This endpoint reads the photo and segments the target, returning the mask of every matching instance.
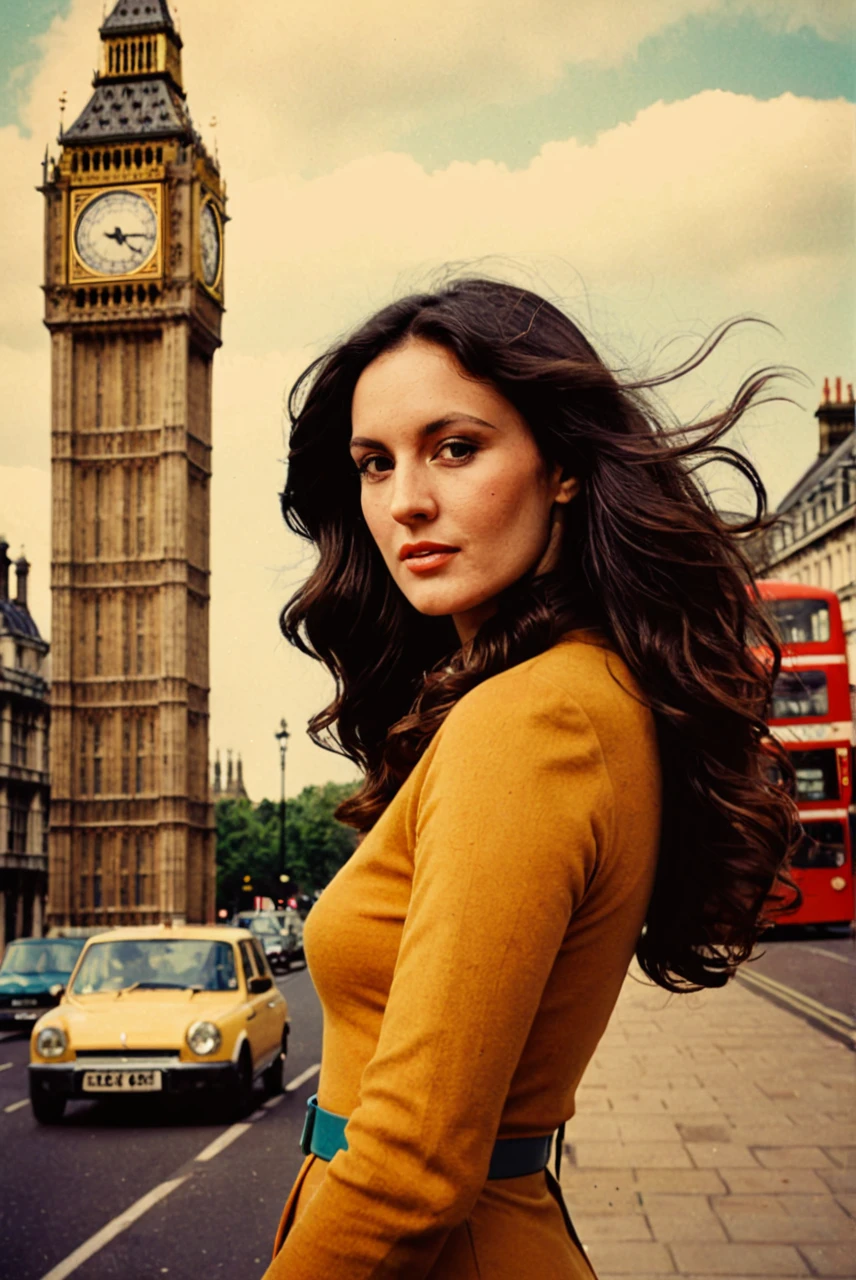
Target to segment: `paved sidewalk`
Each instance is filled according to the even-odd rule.
[[[578,1113],[567,1126],[561,1180],[572,1216],[601,1280],[641,1280],[668,1275],[704,1280],[817,1276],[856,1279],[856,1052],[735,981],[724,990],[677,997],[647,985],[634,967],[603,1040],[578,1092]]]

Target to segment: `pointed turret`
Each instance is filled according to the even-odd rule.
[[[118,0],[100,28],[102,47],[101,67],[94,80],[95,92],[83,112],[60,137],[63,144],[145,137],[176,137],[184,141],[198,140],[186,106],[182,78],[181,56],[182,40],[173,22],[166,0]]]

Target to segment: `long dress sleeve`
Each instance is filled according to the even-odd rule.
[[[347,1124],[348,1149],[336,1153],[319,1187],[291,1229],[264,1280],[421,1280],[430,1270],[450,1230],[466,1219],[484,1186],[509,1087],[569,923],[611,838],[612,792],[598,740],[586,714],[563,689],[533,672],[507,686],[501,677],[476,688],[455,707],[422,760],[407,802],[413,861],[412,891],[376,1051],[362,1074],[359,1102]]]

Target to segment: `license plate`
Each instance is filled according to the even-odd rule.
[[[139,1092],[160,1091],[162,1087],[162,1073],[158,1071],[89,1071],[84,1073],[83,1088],[84,1092]]]

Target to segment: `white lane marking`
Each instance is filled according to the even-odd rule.
[[[212,1159],[252,1127],[250,1123],[239,1123],[232,1126],[224,1132],[195,1157],[195,1162],[206,1162]]]
[[[4,1108],[4,1113],[11,1113],[29,1105],[29,1097],[19,1101]]]
[[[0,1073],[10,1068],[14,1065],[11,1061],[6,1063],[0,1064]]]
[[[827,950],[821,947],[817,947],[809,945],[804,945],[799,949],[822,956],[850,965],[854,964],[854,961],[848,957]]]
[[[268,1099],[263,1105],[263,1109],[268,1110],[274,1108],[284,1101],[285,1096],[283,1092]]]
[[[288,1092],[294,1091],[320,1071],[320,1062],[308,1068],[303,1072],[285,1085],[285,1090]]]
[[[63,1280],[155,1205],[162,1200],[185,1181],[188,1174],[162,1183],[142,1197],[86,1241],[41,1278],[41,1280]]]
[[[257,1110],[251,1114],[248,1118],[249,1122],[254,1122],[260,1119],[265,1118],[266,1113],[263,1107]]]

